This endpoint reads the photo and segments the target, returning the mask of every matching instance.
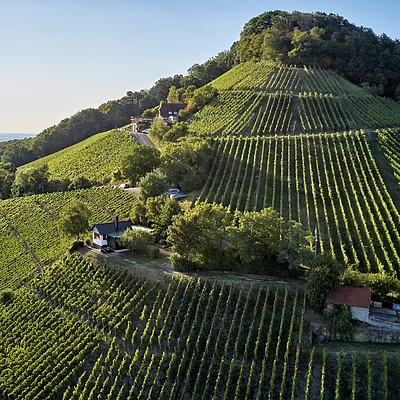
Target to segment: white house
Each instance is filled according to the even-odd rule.
[[[349,306],[351,310],[353,319],[365,322],[369,321],[371,298],[371,288],[364,288],[344,286],[345,287],[339,287],[333,290],[326,300],[327,304],[327,310],[329,311],[333,309],[333,305],[342,305]]]
[[[131,225],[130,221],[119,221],[117,216],[114,222],[107,223],[97,224],[92,227],[92,241],[94,246],[97,247],[107,246],[115,250],[117,250],[121,248],[116,240],[121,237],[125,230],[131,229]]]

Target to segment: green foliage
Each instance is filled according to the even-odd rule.
[[[183,191],[188,192],[200,187],[208,174],[211,160],[211,149],[210,145],[206,140],[192,137],[182,138],[182,139],[175,143],[166,143],[161,150],[161,165],[160,169],[164,172],[170,182],[175,186],[180,187]]]
[[[4,290],[0,290],[0,304],[6,304],[10,302],[13,298],[15,295],[14,291],[10,289],[2,289]]]
[[[349,306],[339,305],[333,305],[333,309],[325,314],[327,321],[329,322],[331,334],[334,337],[341,339],[351,340],[353,336],[354,332],[354,326],[352,318],[351,308]]]
[[[178,253],[180,257],[192,263],[197,263],[199,267],[205,269],[212,268],[214,264],[218,265],[219,256],[222,252],[222,242],[224,238],[226,229],[231,223],[232,217],[224,206],[201,203],[188,210],[183,214],[175,217],[172,224],[168,229],[168,241],[174,251]]]
[[[44,193],[48,191],[49,182],[48,165],[43,163],[41,166],[37,167],[31,166],[25,169],[20,170],[16,173],[15,180],[12,186],[12,193],[14,197],[25,195],[37,194]]]
[[[159,196],[157,197],[150,197],[146,199],[142,197],[138,197],[134,199],[130,216],[131,223],[148,226],[154,229],[154,236],[159,241],[164,241],[166,238],[167,227],[171,224],[174,216],[182,213],[179,203],[165,196]]]
[[[189,131],[194,134],[204,136],[215,134],[248,136],[302,133],[336,132],[362,127],[374,128],[383,127],[397,127],[400,123],[400,107],[391,100],[374,97],[365,90],[352,84],[333,72],[316,68],[306,67],[302,69],[291,66],[278,65],[272,62],[246,62],[238,65],[210,84],[219,90],[219,95],[199,112],[190,121]]]
[[[324,311],[327,294],[339,283],[340,268],[339,264],[334,260],[328,256],[318,256],[309,271],[305,288],[310,305],[315,311],[320,312]]]
[[[154,197],[159,196],[166,192],[170,186],[167,179],[166,175],[157,170],[152,172],[148,172],[145,176],[141,178],[139,183],[140,189],[140,198],[146,199],[150,197]]]
[[[157,119],[152,122],[149,132],[150,137],[156,142],[159,142],[163,140],[164,136],[169,130],[170,129],[168,125],[161,119]]]
[[[24,171],[30,168],[41,168],[44,164],[48,164],[48,175],[50,180],[63,180],[68,179],[73,182],[84,179],[93,183],[104,183],[110,181],[116,168],[122,164],[128,155],[132,155],[139,146],[129,132],[123,131],[114,130],[98,134],[75,145],[43,158],[18,169],[18,171]]]
[[[268,60],[278,61],[287,64],[315,66],[334,70],[357,85],[366,82],[372,86],[380,87],[383,95],[393,97],[400,78],[398,43],[385,35],[378,36],[369,28],[355,26],[339,15],[320,13],[303,13],[296,11],[291,13],[277,10],[264,13],[249,20],[242,30],[240,39],[236,47],[236,62]]]
[[[188,102],[187,110],[191,113],[198,111],[211,102],[218,94],[218,90],[211,85],[207,85],[195,90],[191,98],[187,100]]]
[[[99,223],[110,222],[110,214],[118,214],[121,218],[128,217],[132,202],[135,197],[131,194],[122,190],[104,187],[93,189],[78,190],[67,192],[60,192],[23,197],[0,201],[0,235],[2,239],[2,249],[0,253],[0,290],[7,288],[15,289],[20,286],[21,282],[28,277],[33,275],[41,265],[51,264],[69,249],[71,245],[71,238],[59,234],[57,221],[66,207],[76,200],[84,203],[91,213],[90,226]]]
[[[134,185],[147,173],[152,171],[160,165],[160,153],[156,148],[149,146],[141,145],[143,146],[137,146],[133,148],[131,154],[126,157],[123,162],[121,166],[122,171],[124,176],[129,179],[130,183]]]
[[[91,213],[87,206],[84,203],[77,200],[75,200],[64,208],[60,214],[60,217],[58,221],[58,227],[61,233],[71,236],[78,236],[89,229],[89,220],[91,216]]]
[[[385,177],[379,168],[381,152],[376,162],[369,134],[357,131],[334,134],[302,135],[246,138],[227,137],[211,141],[213,163],[198,200],[221,204],[233,210],[246,211],[258,211],[268,207],[273,208],[288,220],[298,220],[306,229],[316,232],[314,250],[318,255],[322,252],[336,258],[341,264],[351,266],[363,272],[385,271],[389,275],[395,275],[400,269],[400,214],[391,195],[397,193],[395,186],[389,191]],[[385,152],[396,149],[395,142],[388,141]],[[303,247],[308,252],[306,242]],[[394,138],[395,131],[390,136]]]
[[[127,248],[140,254],[144,254],[148,253],[150,244],[153,242],[153,233],[139,228],[137,229],[126,230],[123,234],[118,240],[120,245]]]
[[[15,171],[11,171],[7,168],[3,168],[0,164],[0,199],[4,200],[5,199],[9,198],[11,195],[12,184],[13,184],[15,177]]]
[[[284,222],[282,217],[275,211],[268,207],[260,212],[251,212],[237,213],[234,224],[228,228],[228,234],[227,238],[233,253],[242,263],[259,265],[265,272],[272,260],[277,258],[281,245],[281,238],[284,228]]]
[[[288,221],[285,227],[280,245],[280,250],[278,258],[279,263],[280,262],[288,263],[289,269],[295,269],[302,265],[309,265],[314,259],[314,254],[312,250],[312,246],[314,238],[309,231],[305,231],[301,223],[294,221]]]

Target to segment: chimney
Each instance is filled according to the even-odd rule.
[[[119,228],[119,226],[118,221],[119,223],[118,215],[116,215],[115,218],[115,231],[118,232]]]

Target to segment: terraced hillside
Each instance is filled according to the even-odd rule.
[[[99,223],[111,221],[117,213],[121,217],[128,217],[132,202],[132,195],[119,189],[104,188],[59,192],[49,194],[39,195],[0,201],[0,236],[2,240],[2,248],[0,254],[0,290],[7,288],[17,288],[23,280],[41,270],[43,266],[56,260],[66,251],[71,244],[71,240],[60,236],[57,227],[58,216],[62,210],[71,200],[76,199],[86,204],[92,213],[91,223]]]
[[[18,290],[12,303],[0,304],[0,333],[2,340],[0,351],[0,397],[12,399],[140,399],[243,399],[382,398],[395,399],[399,389],[397,375],[389,372],[399,369],[398,355],[372,349],[361,352],[338,351],[311,347],[309,340],[309,324],[305,318],[305,298],[301,291],[284,287],[228,285],[186,278],[157,281],[139,279],[120,271],[101,268],[86,261],[78,253],[66,257],[26,286]]]
[[[51,179],[68,179],[72,180],[79,177],[85,177],[94,183],[105,183],[111,180],[112,174],[118,166],[120,166],[126,157],[132,153],[132,149],[138,144],[128,131],[110,130],[93,136],[79,143],[20,167],[21,170],[32,167],[37,168],[47,163],[49,174]]]
[[[229,138],[216,140],[214,147],[214,164],[199,199],[228,205],[233,210],[260,210],[266,207],[272,207],[281,213],[286,220],[292,219],[300,222],[318,236],[317,247],[318,251],[332,254],[342,261],[357,265],[361,271],[384,271],[392,273],[400,271],[400,214],[389,193],[371,152],[367,136],[363,131],[338,134],[303,135],[247,138]]]
[[[247,62],[237,66],[210,83],[220,91],[217,98],[197,114],[190,128],[193,133],[201,135],[242,135],[247,136],[306,133],[333,132],[364,128],[395,127],[400,125],[400,106],[391,100],[375,97],[330,71],[308,68],[301,69],[287,66],[276,66],[270,63],[255,63]]]

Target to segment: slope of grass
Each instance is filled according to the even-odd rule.
[[[111,130],[111,131],[101,133],[65,149],[20,167],[21,170],[32,167],[35,168],[48,164],[50,179],[68,179],[72,180],[78,177],[85,177],[94,183],[104,183],[111,180],[113,171],[122,163],[127,155],[131,154],[133,148],[138,145],[135,140],[128,131]]]

